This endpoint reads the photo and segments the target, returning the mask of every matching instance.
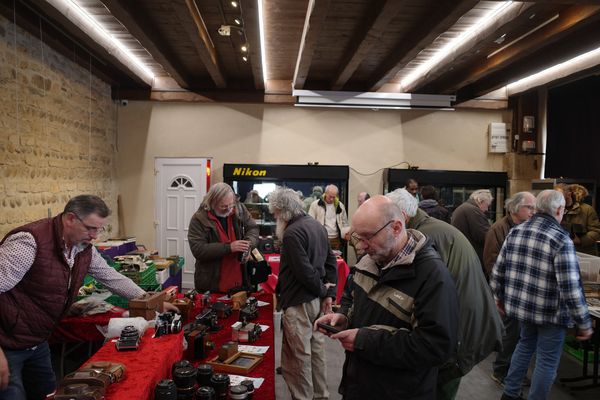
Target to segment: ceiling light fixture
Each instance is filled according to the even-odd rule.
[[[242,45],[240,49],[241,49],[242,52],[247,52],[248,50],[248,49],[247,45]]]
[[[293,90],[293,96],[298,97],[295,106],[304,107],[318,107],[386,109],[429,109],[452,110],[452,102],[456,101],[456,96],[452,95],[436,95],[401,93],[362,92],[327,91]]]
[[[572,74],[598,65],[598,60],[600,56],[600,47],[543,70],[509,84],[506,87],[508,96],[523,92],[532,88],[543,85],[555,80],[568,76]]]
[[[502,47],[489,54],[487,57],[488,59],[492,57],[496,54],[511,46],[545,26],[559,17],[559,14],[557,14],[552,17],[538,26],[529,31],[512,41],[508,43]],[[495,43],[501,44],[502,42],[499,43],[497,42]]]
[[[237,25],[242,25],[242,21],[241,18],[237,18],[237,16],[234,20],[234,23]]]
[[[267,85],[267,71],[268,71],[267,67],[266,54],[265,40],[264,17],[263,4],[263,0],[257,0],[258,7],[259,21],[260,44],[261,50],[261,61],[262,67],[263,81],[266,88]]]
[[[87,12],[74,0],[46,0],[73,23],[104,48],[110,54],[118,59],[126,65],[138,76],[151,86],[155,76],[151,69],[130,50],[126,45],[117,38],[108,32],[101,22],[92,15]]]
[[[249,61],[248,60],[247,56],[242,56],[243,61],[245,62]]]
[[[513,0],[506,2],[499,2],[482,17],[476,22],[458,36],[450,41],[432,55],[429,59],[417,66],[414,70],[401,80],[400,85],[402,90],[406,90],[413,83],[425,75],[436,65],[440,63],[451,54],[455,53],[456,49],[471,38],[475,36],[480,32],[484,30],[504,14],[510,10]],[[518,3],[519,7],[522,4]]]
[[[232,7],[237,8],[238,6],[238,2],[236,1],[231,1],[230,3]]]

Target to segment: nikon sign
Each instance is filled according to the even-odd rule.
[[[268,174],[266,169],[255,169],[248,167],[235,167],[233,170],[232,176],[237,176],[237,177],[241,176],[250,177],[248,176],[257,177],[264,177]]]

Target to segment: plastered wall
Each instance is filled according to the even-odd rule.
[[[20,225],[61,212],[69,198],[82,193],[89,193],[101,196],[112,209],[116,209],[117,199],[115,164],[116,150],[116,106],[111,102],[110,86],[91,75],[72,61],[56,53],[35,37],[14,26],[12,22],[0,16],[0,126],[0,238],[13,228]],[[109,233],[115,233],[118,228],[116,214],[109,221]]]
[[[466,110],[448,111],[385,111],[300,108],[274,105],[158,103],[130,101],[128,107],[119,107],[117,171],[118,184],[122,201],[125,233],[137,236],[139,242],[154,246],[154,157],[213,157],[213,182],[222,181],[222,167],[224,163],[304,164],[316,161],[323,165],[347,165],[351,167],[349,187],[349,211],[351,215],[356,207],[356,195],[360,192],[381,193],[383,185],[383,169],[405,161],[424,169],[503,171],[503,155],[488,154],[488,123],[503,121],[507,116],[499,111]]]

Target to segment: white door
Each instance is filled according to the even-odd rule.
[[[183,288],[194,288],[194,280],[195,259],[191,253],[187,237],[189,223],[207,191],[210,163],[210,158],[155,158],[156,214],[156,234],[157,242],[156,246],[161,256],[178,255],[183,256],[185,261],[183,269],[182,284]]]

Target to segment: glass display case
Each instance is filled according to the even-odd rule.
[[[297,191],[301,191],[305,198],[311,197],[313,186],[320,186],[324,189],[328,184],[335,184],[339,189],[339,197],[341,202],[347,206],[349,166],[295,165],[244,164],[224,164],[223,176],[226,183],[230,184],[253,216],[260,228],[260,236],[275,236],[275,220],[268,210],[268,195],[278,186],[287,187]]]
[[[508,177],[506,172],[453,171],[443,170],[431,170],[395,169],[389,168],[384,174],[384,194],[399,188],[403,188],[409,179],[415,179],[421,187],[428,185],[434,186],[438,191],[440,203],[451,212],[468,199],[473,192],[479,189],[489,189],[494,197],[488,216],[493,223],[504,215],[504,202],[507,192]]]

